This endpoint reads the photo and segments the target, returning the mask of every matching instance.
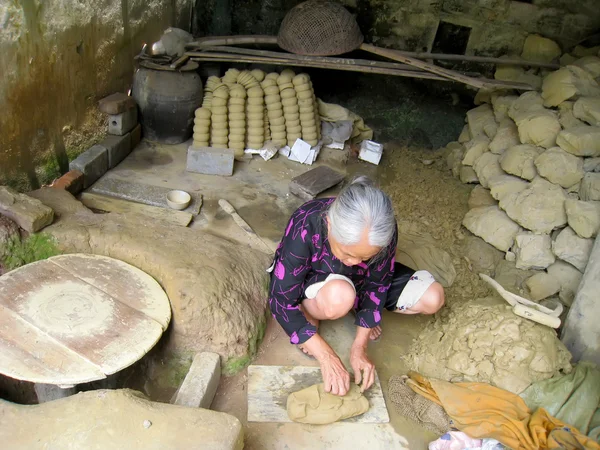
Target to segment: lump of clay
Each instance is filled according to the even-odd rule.
[[[501,154],[509,148],[520,144],[519,136],[517,128],[514,122],[509,118],[505,118],[499,124],[497,133],[490,143],[489,145],[489,149],[492,153]]]
[[[551,277],[559,282],[560,286],[559,296],[560,300],[568,306],[571,306],[575,296],[575,294],[581,281],[583,274],[571,265],[558,259],[556,262],[547,268],[547,272]]]
[[[513,251],[516,256],[516,267],[519,269],[544,269],[556,261],[551,249],[552,242],[549,235],[542,235],[530,233],[519,233],[515,238],[515,243],[513,247]]]
[[[505,174],[499,163],[500,156],[487,151],[476,160],[473,166],[481,185],[485,188],[489,188],[489,181],[495,177],[504,175]]]
[[[497,125],[492,108],[486,103],[467,112],[467,119],[470,135],[474,138],[484,134],[490,139],[495,136],[497,129]]]
[[[561,130],[561,126],[557,115],[554,111],[546,110],[541,110],[529,113],[521,118],[521,120],[517,123],[520,142],[524,144],[531,144],[545,148],[549,148],[556,145],[556,138]]]
[[[463,248],[463,254],[468,259],[472,266],[475,273],[484,273],[490,276],[494,276],[496,265],[504,258],[504,254],[477,236],[468,236],[465,240]]]
[[[535,61],[545,63],[549,63],[561,56],[562,53],[560,48],[557,43],[550,39],[534,34],[529,34],[525,40],[521,57],[526,60],[531,61]]]
[[[465,143],[465,151],[463,159],[462,164],[466,166],[472,166],[477,159],[487,151],[491,140],[484,136],[478,136]]]
[[[563,129],[567,129],[585,126],[586,124],[575,117],[573,112],[574,102],[567,101],[562,103],[558,106],[559,114],[559,122]]]
[[[537,176],[537,171],[534,162],[543,150],[542,148],[527,144],[524,144],[511,147],[502,154],[499,161],[503,170],[508,173],[530,181]]]
[[[549,107],[557,106],[561,103],[572,98],[582,96],[600,96],[600,87],[591,74],[585,70],[577,66],[569,65],[551,73],[544,78],[542,86],[542,97],[544,100],[544,106]]]
[[[497,200],[493,198],[489,190],[480,185],[479,185],[472,189],[468,201],[469,210],[470,209],[483,206],[493,206],[498,204]]]
[[[346,395],[342,397],[324,392],[323,384],[318,384],[293,393],[288,396],[287,403],[287,410],[289,418],[295,422],[310,424],[327,424],[363,414],[369,409],[369,402],[360,391],[360,387],[352,383],[350,389]]]
[[[570,354],[552,329],[515,315],[507,304],[496,304],[501,300],[491,299],[483,299],[452,308],[446,317],[429,323],[415,340],[409,354],[406,358],[410,368],[426,376],[454,382],[468,381],[489,383],[517,394],[521,393],[533,382],[544,380],[560,374],[571,372]]]
[[[569,225],[581,238],[588,238],[595,237],[600,229],[600,202],[588,201],[582,201],[571,199],[565,200],[565,208]]]
[[[574,117],[593,126],[600,126],[600,98],[596,97],[595,98],[583,97],[576,101],[573,106],[573,113]]]
[[[593,157],[600,156],[600,127],[594,127],[585,125],[583,126],[566,129],[560,132],[557,137],[556,142],[562,149],[576,156]]]
[[[472,136],[471,137],[468,125],[465,125],[462,130],[458,138],[458,142],[462,144],[463,144],[468,141],[471,140]]]
[[[509,175],[503,175],[489,180],[490,190],[492,197],[497,200],[501,200],[505,195],[513,193],[517,193],[527,188],[529,183],[521,178]]]
[[[579,191],[579,195],[582,200],[589,201],[600,201],[600,173],[595,173],[589,172],[584,174]]]
[[[460,181],[466,184],[472,184],[479,183],[479,181],[475,171],[474,171],[472,167],[466,166],[461,166],[460,170],[459,171],[459,177]]]
[[[534,232],[545,234],[550,233],[553,229],[562,227],[568,222],[564,208],[564,201],[568,198],[566,192],[560,187],[540,177],[536,177],[527,188],[519,192],[508,194],[500,199],[500,206],[507,214],[512,219],[525,228]]]
[[[496,206],[483,207],[475,208],[468,211],[463,220],[463,225],[470,231],[498,249],[505,252],[509,250],[513,243],[515,237],[522,229],[507,216],[505,212],[501,210]]]
[[[540,94],[534,90],[523,94],[513,101],[508,110],[508,116],[515,121],[517,125],[531,113],[537,111],[542,111],[545,109],[543,105],[543,100]]]
[[[502,96],[493,96],[492,99],[493,111],[497,122],[500,123],[506,118],[508,117],[508,112],[512,104],[519,96],[511,95]]]
[[[566,188],[573,186],[578,183],[582,179],[584,174],[583,167],[583,159],[566,152],[559,147],[554,147],[547,150],[535,159],[534,163],[539,174],[551,182]]]
[[[593,55],[585,56],[572,62],[572,66],[573,65],[580,67],[590,73],[597,81],[600,76],[600,57]]]
[[[558,293],[561,288],[559,281],[547,273],[545,272],[540,272],[527,279],[525,282],[530,294],[530,299],[537,302]]]
[[[570,227],[565,227],[559,234],[554,242],[552,242],[552,250],[558,258],[571,264],[581,272],[584,272],[594,243],[593,239],[580,238]]]

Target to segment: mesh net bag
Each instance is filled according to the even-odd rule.
[[[334,2],[319,0],[310,0],[296,6],[287,13],[281,25],[277,40],[280,47],[295,54],[319,56],[337,55],[349,52],[359,47],[363,41],[363,36],[353,16],[341,5]]]
[[[406,377],[394,375],[390,378],[388,389],[389,397],[396,410],[399,414],[416,422],[424,428],[437,434],[442,435],[451,429],[451,422],[449,417],[441,406],[429,400],[414,392],[406,383]]]

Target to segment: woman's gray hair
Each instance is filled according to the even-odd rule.
[[[330,232],[337,241],[344,245],[354,245],[359,243],[365,230],[368,229],[369,244],[375,246],[384,248],[389,244],[395,231],[395,219],[392,203],[388,195],[373,185],[372,181],[363,175],[355,179],[343,189],[328,209],[327,216],[330,226]]]

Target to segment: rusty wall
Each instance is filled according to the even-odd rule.
[[[0,184],[8,183],[24,190],[49,181],[56,175],[68,167],[68,160],[99,139],[104,132],[104,118],[99,115],[96,107],[98,99],[115,91],[125,91],[131,84],[133,72],[133,58],[140,50],[142,43],[157,40],[164,29],[173,24],[188,28],[189,24],[190,1],[180,0],[8,0],[0,3],[0,65],[2,72],[0,81]]]

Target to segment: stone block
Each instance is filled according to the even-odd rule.
[[[175,396],[174,404],[189,407],[210,409],[211,404],[216,393],[217,388],[219,384],[221,374],[220,355],[215,353],[205,352],[196,355],[190,368],[184,380],[178,390]]]
[[[107,114],[112,115],[120,114],[128,110],[136,107],[136,103],[133,97],[131,97],[123,93],[115,93],[106,97],[99,101],[99,107],[100,111]]]
[[[75,195],[79,194],[84,188],[84,175],[81,171],[77,170],[71,170],[52,183],[51,187],[66,190],[72,194]]]
[[[51,224],[54,218],[54,211],[49,207],[43,204],[42,202],[27,195],[19,193],[8,187],[0,186],[0,214],[9,218],[22,228],[30,233],[34,233]]]
[[[108,122],[108,133],[112,135],[122,136],[131,131],[138,123],[138,113],[137,108],[132,108],[122,113],[113,115],[109,115]]]
[[[142,128],[140,124],[139,124],[135,127],[134,127],[130,134],[131,134],[131,150],[135,149],[139,144],[141,142],[142,136]]]
[[[117,165],[131,152],[131,133],[127,133],[122,136],[109,135],[105,137],[105,139],[98,144],[106,148],[108,156],[108,169],[114,168]]]
[[[588,201],[600,201],[600,173],[587,172],[584,176],[581,185],[579,193],[581,200]]]
[[[230,176],[233,174],[234,157],[234,151],[231,149],[227,149],[208,147],[198,147],[190,146],[188,149],[186,171],[191,172],[213,175]]]
[[[108,169],[108,151],[104,146],[98,145],[94,145],[83,153],[70,163],[70,170],[78,170],[84,174],[84,189],[86,189],[101,177]]]
[[[516,256],[516,265],[517,269],[544,269],[555,262],[555,257],[551,249],[552,242],[550,236],[530,233],[519,233],[515,238],[515,243],[513,246],[513,251]]]

